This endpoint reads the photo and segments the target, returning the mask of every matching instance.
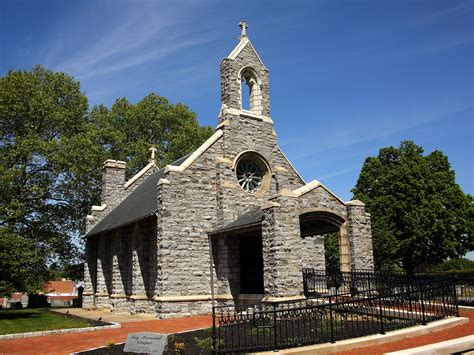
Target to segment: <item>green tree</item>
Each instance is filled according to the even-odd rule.
[[[135,105],[124,99],[117,100],[110,110],[101,104],[88,111],[88,99],[80,90],[80,84],[67,74],[48,70],[37,65],[30,71],[9,71],[6,76],[0,78],[0,258],[0,292],[7,292],[15,290],[33,292],[42,288],[43,283],[48,277],[48,267],[54,263],[60,269],[78,275],[74,268],[68,269],[68,265],[80,263],[80,237],[84,231],[84,221],[91,205],[99,203],[102,162],[108,158],[128,161],[128,176],[133,175],[148,163],[150,145],[158,148],[157,163],[162,166],[192,151],[213,133],[211,127],[200,127],[195,114],[182,104],[170,104],[166,99],[155,94],[149,95]]]
[[[438,267],[434,270],[437,271],[451,272],[454,271],[469,271],[474,272],[474,261],[470,260],[466,258],[457,258],[459,259],[455,259],[445,260],[444,262],[437,266]]]
[[[1,131],[0,152],[0,249],[2,272],[1,283],[14,289],[32,291],[41,287],[47,263],[53,260],[64,262],[77,257],[77,248],[70,236],[81,230],[83,218],[94,197],[90,183],[90,174],[94,171],[101,148],[94,141],[90,133],[87,114],[88,104],[86,96],[81,92],[79,83],[64,73],[55,73],[36,65],[31,71],[9,71],[5,77],[0,78],[0,127]]]
[[[156,157],[158,166],[163,166],[170,163],[195,149],[213,133],[213,128],[200,126],[195,114],[186,106],[182,104],[171,104],[167,99],[156,94],[151,93],[136,104],[131,103],[125,98],[117,99],[110,109],[102,105],[95,106],[90,112],[91,122],[96,130],[107,158],[127,161],[127,176],[133,176],[146,165],[150,156],[149,148],[152,144],[157,150]]]
[[[339,233],[328,233],[324,235],[325,260],[326,271],[330,273],[334,273],[340,271],[340,258],[339,237]]]
[[[437,264],[448,258],[456,258],[474,249],[473,234],[474,212],[472,196],[464,194],[455,180],[455,173],[450,167],[447,157],[441,151],[434,151],[427,155],[423,155],[423,149],[410,141],[403,141],[399,148],[391,147],[381,149],[377,157],[369,157],[365,161],[356,185],[353,190],[354,198],[362,200],[371,214],[375,260],[377,268],[389,268],[398,265],[411,274],[420,266]]]

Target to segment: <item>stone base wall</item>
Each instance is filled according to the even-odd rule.
[[[135,300],[131,299],[133,300],[129,300],[129,306],[130,314],[134,315],[135,314],[155,314],[155,301],[151,300]]]
[[[94,300],[94,296],[92,295],[83,295],[82,302],[82,307],[86,309],[96,308],[96,306]]]
[[[130,312],[130,309],[131,303],[127,297],[119,298],[110,298],[110,307],[111,311],[121,313],[125,313]]]
[[[110,310],[111,308],[111,302],[109,296],[95,296],[95,303],[97,308],[101,309],[105,309]]]
[[[211,314],[212,312],[212,301],[196,301],[174,302],[167,302],[159,301],[156,302],[155,311],[158,318],[162,319],[193,316]]]

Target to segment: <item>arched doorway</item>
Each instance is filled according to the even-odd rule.
[[[326,270],[328,267],[333,268],[337,268],[341,271],[350,271],[349,246],[347,235],[347,226],[346,219],[341,215],[331,210],[319,209],[312,209],[304,212],[299,216],[300,226],[300,234],[303,239],[303,245],[306,245],[306,256],[303,251],[302,257],[306,259],[302,263],[317,269],[333,272],[337,270]],[[330,246],[338,249],[338,263],[335,264],[332,260],[327,260],[332,256],[327,253]]]

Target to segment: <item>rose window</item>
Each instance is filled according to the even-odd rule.
[[[254,161],[248,160],[240,160],[237,166],[237,177],[239,184],[243,189],[244,191],[249,192],[254,192],[258,190],[261,186],[263,178],[263,175],[260,168]]]

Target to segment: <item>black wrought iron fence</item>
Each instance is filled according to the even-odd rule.
[[[453,279],[448,275],[414,275],[409,277],[405,274],[399,273],[385,273],[369,271],[364,271],[340,272],[331,274],[327,274],[323,271],[319,271],[314,269],[303,269],[304,292],[306,297],[320,297],[338,295],[348,295],[355,296],[361,294],[380,294],[383,292],[403,291],[410,285],[425,285],[435,284],[441,282],[449,282]]]
[[[419,283],[380,294],[366,292],[362,297],[350,297],[346,294],[330,295],[317,299],[307,299],[296,302],[268,303],[240,306],[221,306],[213,307],[213,353],[234,353],[272,350],[328,342],[384,332],[417,324],[425,324],[430,321],[457,314],[456,296],[453,284],[449,282],[440,282],[435,285],[431,285]]]

